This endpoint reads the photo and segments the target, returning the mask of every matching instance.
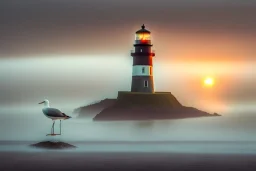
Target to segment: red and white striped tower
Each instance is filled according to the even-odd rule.
[[[142,28],[136,32],[135,38],[135,42],[134,46],[135,50],[132,50],[131,55],[133,58],[132,82],[131,87],[131,92],[141,92],[154,93],[154,89],[153,70],[153,58],[155,54],[151,49],[152,45],[151,42],[151,38],[150,31],[146,30],[144,24],[140,27]]]

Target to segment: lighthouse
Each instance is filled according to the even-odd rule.
[[[132,77],[131,92],[154,93],[154,89],[153,70],[153,58],[156,54],[151,50],[152,46],[151,41],[151,32],[145,28],[144,23],[139,30],[135,33],[135,37],[134,50],[132,50],[131,55],[133,58]]]
[[[214,116],[219,116],[218,114],[212,115],[206,112],[197,109],[192,107],[183,106],[171,92],[158,92],[154,91],[153,68],[153,58],[156,54],[150,49],[152,48],[150,31],[145,29],[144,23],[141,27],[141,29],[136,32],[135,37],[134,50],[132,50],[131,55],[133,57],[132,76],[131,91],[118,91],[117,99],[107,99],[103,100],[98,103],[84,107],[79,109],[79,111],[84,111],[86,116],[90,110],[92,105],[96,112],[100,112],[92,119],[95,121],[108,121],[141,120],[151,120],[174,119],[189,118],[193,117]],[[95,115],[94,111],[92,114]]]

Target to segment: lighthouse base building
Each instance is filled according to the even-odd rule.
[[[75,108],[75,113],[78,113],[80,118],[91,116],[94,121],[106,121],[129,120],[153,120],[170,119],[187,118],[196,117],[217,116],[221,116],[216,113],[212,114],[199,110],[195,108],[183,106],[175,97],[172,93],[168,92],[155,92],[154,88],[153,65],[153,58],[155,55],[154,51],[151,49],[153,45],[151,43],[151,34],[149,30],[146,30],[144,25],[142,25],[141,29],[137,31],[135,35],[134,50],[131,51],[131,55],[133,58],[133,63],[131,73],[132,74],[131,91],[119,91],[117,99],[105,99],[97,103],[89,105],[76,109]]]

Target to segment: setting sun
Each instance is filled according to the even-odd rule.
[[[205,78],[204,83],[204,85],[211,86],[214,84],[214,79],[210,77],[206,77],[208,78]]]

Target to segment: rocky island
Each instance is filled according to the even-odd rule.
[[[211,114],[192,107],[183,106],[170,92],[141,93],[129,92],[118,92],[118,96],[117,99],[105,99],[97,103],[75,109],[75,112],[79,114],[77,118],[82,118],[88,116],[92,116],[94,121],[105,121],[138,120],[151,120],[174,119],[191,118],[196,117],[221,116],[217,113]]]
[[[29,145],[32,147],[44,149],[70,149],[75,148],[77,147],[70,144],[64,142],[54,141],[43,141],[45,142],[41,142],[34,144]]]

